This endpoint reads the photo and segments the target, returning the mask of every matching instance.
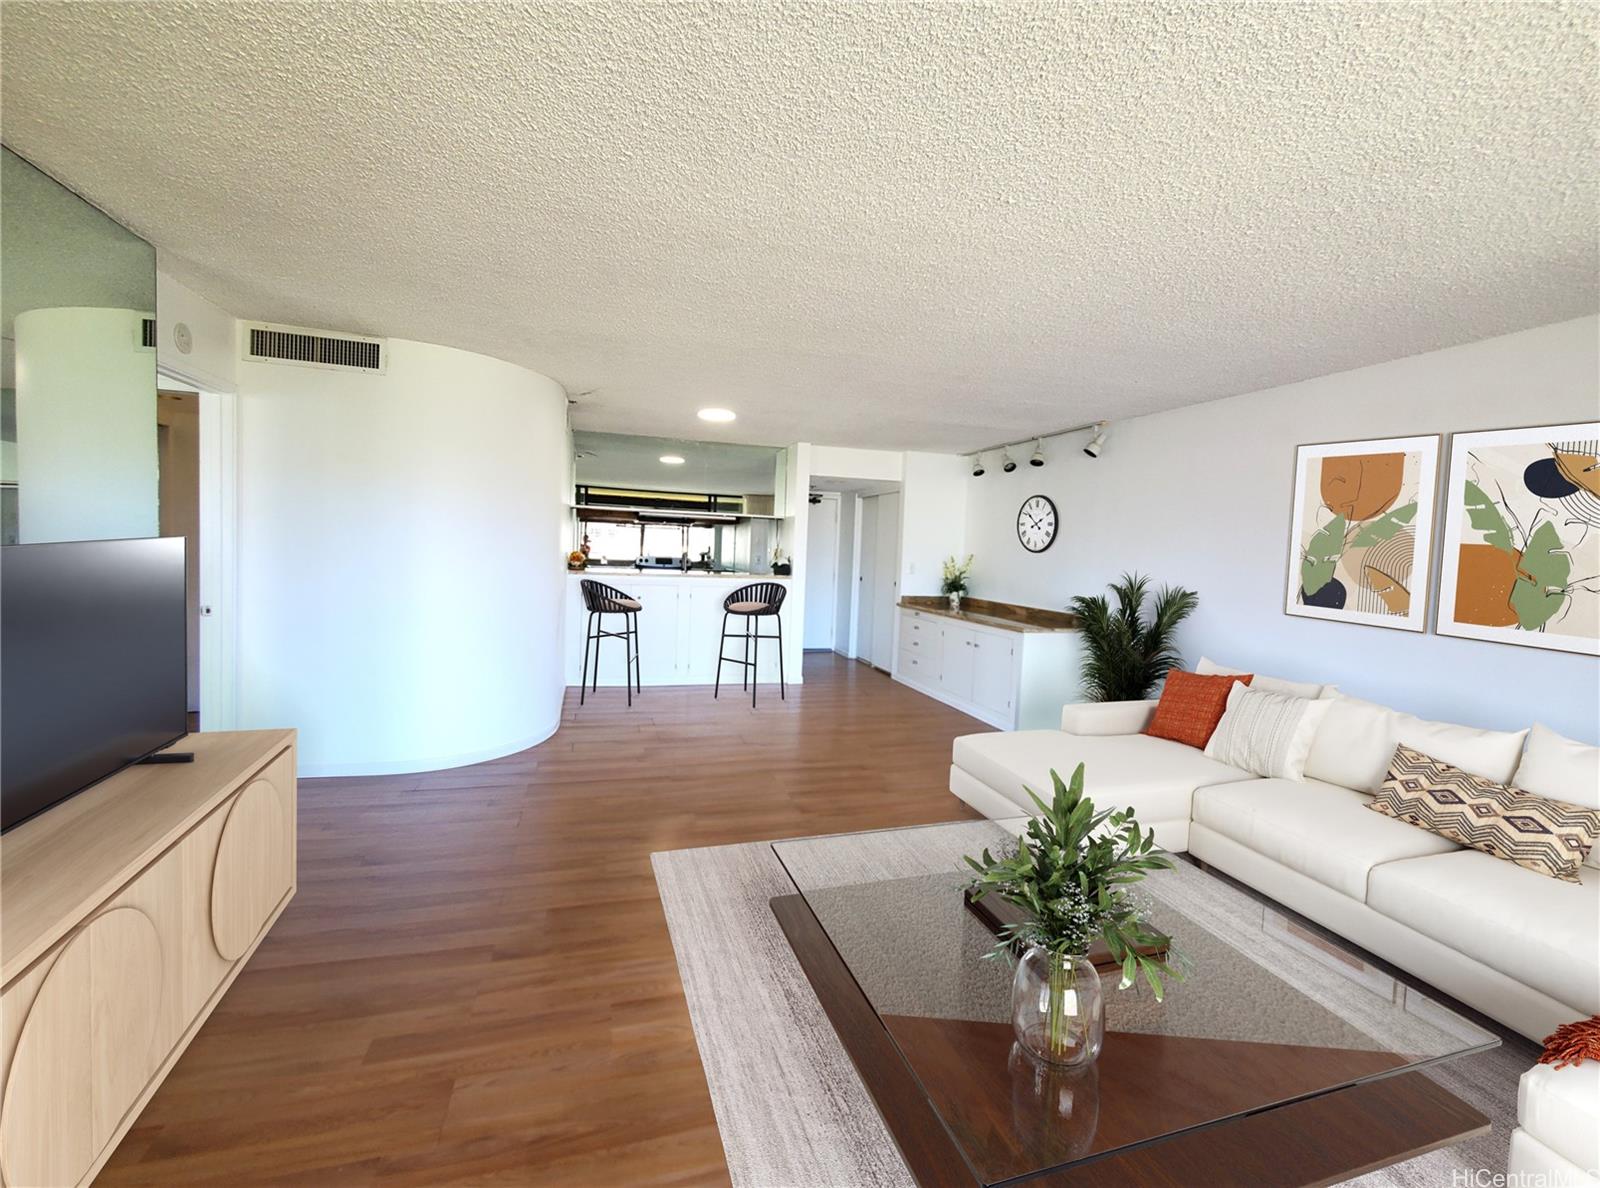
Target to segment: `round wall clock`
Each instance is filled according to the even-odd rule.
[[[1055,539],[1059,525],[1056,506],[1048,496],[1034,495],[1026,499],[1020,507],[1017,518],[1017,532],[1019,540],[1029,552],[1039,553],[1048,549]]]

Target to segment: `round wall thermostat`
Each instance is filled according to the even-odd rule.
[[[192,334],[187,324],[179,322],[174,325],[173,334],[174,344],[179,352],[186,355],[192,351]]]

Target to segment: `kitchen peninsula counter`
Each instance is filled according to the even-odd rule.
[[[765,573],[722,573],[595,566],[583,571],[569,571],[565,641],[565,683],[576,687],[583,671],[584,637],[589,614],[582,603],[581,579],[594,578],[636,597],[642,604],[638,617],[640,680],[644,686],[661,685],[711,684],[715,678],[725,599],[737,587],[756,582],[775,582],[787,586],[793,578]],[[598,685],[622,687],[624,680],[624,644],[620,639],[601,640]],[[759,652],[759,679],[774,682],[778,680],[778,645],[763,639]],[[793,644],[801,627],[787,603],[780,613],[785,640]],[[728,665],[722,675],[739,687],[742,670]],[[772,617],[758,620],[763,634],[777,633]],[[621,618],[607,615],[607,630],[621,630]],[[728,641],[728,656],[737,655],[742,645]],[[729,631],[743,630],[744,620],[731,620]],[[792,682],[799,675],[792,671],[787,674]]]
[[[775,575],[768,573],[713,572],[703,570],[643,569],[628,567],[592,566],[584,571],[568,571],[572,578],[591,578],[615,584],[611,579],[634,581],[640,579],[719,579],[741,583],[764,581],[788,582],[791,575]]]

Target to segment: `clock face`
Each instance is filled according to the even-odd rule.
[[[1053,502],[1046,496],[1034,495],[1025,500],[1022,504],[1017,517],[1017,531],[1019,540],[1028,551],[1038,553],[1048,549],[1055,539],[1058,528],[1057,510]]]

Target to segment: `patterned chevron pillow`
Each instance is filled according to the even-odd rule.
[[[1600,810],[1543,798],[1469,773],[1401,744],[1391,760],[1387,775],[1369,808],[1536,872],[1572,883],[1580,883],[1579,867],[1600,834]]]

